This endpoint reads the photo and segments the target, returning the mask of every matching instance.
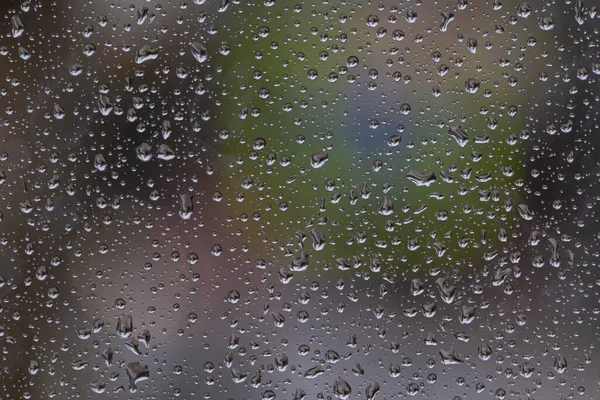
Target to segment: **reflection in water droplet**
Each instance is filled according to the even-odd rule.
[[[149,379],[149,370],[147,366],[142,364],[138,361],[139,362],[131,362],[127,364],[126,369],[127,375],[129,379],[129,389],[131,393],[135,393],[137,390],[137,384],[142,381]]]
[[[207,49],[203,46],[197,42],[195,42],[191,44],[190,49],[192,54],[196,60],[196,61],[200,63],[204,63],[207,60],[208,56]]]
[[[431,172],[423,172],[412,170],[407,173],[407,178],[417,186],[429,186],[436,181],[435,175]]]
[[[453,348],[452,348],[448,350],[441,349],[439,352],[442,359],[442,363],[446,365],[460,364],[464,362],[464,360],[459,357],[455,349]]]
[[[157,49],[152,47],[148,44],[144,44],[143,46],[139,48],[136,54],[135,61],[138,64],[142,64],[148,61],[157,59],[159,53]]]
[[[376,381],[371,381],[367,387],[365,391],[365,396],[366,400],[374,400],[380,390],[380,384]]]
[[[312,168],[321,168],[328,160],[328,154],[326,153],[313,153],[310,158]]]
[[[340,377],[338,377],[335,381],[333,387],[333,389],[335,397],[341,400],[347,400],[350,396],[352,392],[350,385],[344,380]]]
[[[312,367],[305,372],[304,377],[308,379],[313,379],[324,373],[325,371],[321,366],[317,365]]]
[[[13,38],[17,38],[21,36],[24,32],[25,28],[19,16],[14,14],[11,18],[11,24],[12,34]]]

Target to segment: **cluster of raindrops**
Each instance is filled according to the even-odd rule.
[[[0,34],[0,61],[5,77],[0,96],[4,108],[0,146],[0,334],[3,348],[0,398],[56,398],[101,395],[224,398],[369,399],[405,396],[502,399],[541,396],[588,396],[594,368],[597,285],[595,272],[597,183],[593,130],[597,130],[598,104],[597,6],[580,0],[542,5],[518,1],[445,1],[433,4],[416,0],[393,5],[349,2],[289,3],[280,0],[156,3],[87,2],[75,7],[62,0],[50,4],[27,0],[2,7],[5,22]]]

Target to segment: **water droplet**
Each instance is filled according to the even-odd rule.
[[[186,220],[190,219],[193,213],[194,206],[193,199],[193,194],[185,193],[180,196],[180,205],[179,214],[182,219]]]
[[[141,64],[151,60],[157,59],[159,54],[158,50],[154,48],[147,44],[145,44],[140,48],[139,48],[136,54],[135,61],[137,64]]]
[[[347,400],[350,396],[352,392],[350,385],[344,380],[340,377],[338,377],[335,381],[333,387],[333,389],[335,397],[341,400]]]
[[[407,173],[407,178],[417,186],[429,186],[436,181],[435,175],[431,172],[423,172],[412,170]]]
[[[553,18],[549,16],[543,16],[538,20],[538,24],[540,28],[544,31],[548,31],[554,29],[555,23]]]
[[[131,393],[135,393],[137,390],[137,384],[142,381],[149,379],[149,370],[147,366],[142,364],[139,362],[131,362],[127,364],[126,369],[127,375],[129,379],[129,389]]]
[[[442,18],[442,22],[440,25],[440,31],[445,33],[448,29],[449,24],[454,20],[454,14],[452,13],[442,12],[441,14]]]
[[[557,354],[554,360],[553,366],[556,372],[560,373],[558,374],[563,374],[566,370],[568,365],[567,362],[566,358],[562,355],[561,354]]]
[[[191,44],[190,49],[192,54],[196,60],[196,61],[200,63],[204,63],[207,59],[208,57],[208,53],[206,48],[199,43],[195,42]]]
[[[459,357],[455,349],[453,348],[452,348],[448,350],[441,349],[439,353],[442,359],[442,363],[445,365],[461,364],[465,361]]]
[[[11,30],[13,38],[17,38],[21,36],[24,32],[25,29],[23,24],[19,16],[14,14],[11,18]]]
[[[328,161],[328,157],[329,157],[327,153],[313,153],[310,158],[312,168],[320,168]]]
[[[326,371],[319,365],[317,365],[312,367],[305,372],[304,377],[308,379],[313,379],[324,373]]]
[[[365,394],[366,400],[374,400],[380,390],[380,384],[376,381],[371,381],[367,387],[365,391]]]

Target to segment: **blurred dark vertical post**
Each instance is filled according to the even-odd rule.
[[[3,216],[1,236],[7,240],[0,252],[0,275],[6,283],[0,290],[2,298],[0,321],[4,332],[0,398],[21,398],[27,392],[38,398],[53,392],[61,380],[70,381],[71,364],[81,350],[94,351],[91,342],[82,348],[77,341],[77,330],[91,326],[94,319],[101,318],[112,331],[106,336],[113,337],[118,312],[104,313],[105,301],[114,302],[120,295],[117,289],[100,286],[96,297],[87,296],[93,270],[113,269],[112,279],[118,279],[120,264],[108,266],[99,252],[116,248],[119,255],[151,248],[146,235],[123,232],[117,221],[109,225],[107,218],[132,222],[136,208],[143,213],[145,203],[153,203],[152,209],[140,217],[144,224],[178,206],[179,199],[188,187],[204,188],[194,195],[204,199],[215,182],[206,172],[216,154],[211,144],[213,136],[208,122],[203,122],[201,132],[192,129],[193,121],[212,106],[206,97],[186,95],[175,100],[173,93],[181,84],[174,75],[177,64],[173,65],[170,80],[156,83],[157,92],[143,95],[137,91],[141,83],[151,80],[157,66],[151,63],[135,66],[134,55],[141,43],[131,43],[132,50],[127,59],[115,60],[110,52],[102,53],[103,41],[90,37],[98,53],[90,60],[75,51],[83,46],[71,45],[71,38],[80,38],[87,23],[100,36],[98,25],[109,2],[88,3],[85,9],[68,0],[59,0],[51,3],[31,1],[29,11],[20,10],[25,2],[13,1],[0,3],[0,14],[5,16],[2,32],[10,32],[10,17],[18,15],[26,31],[20,38],[4,38],[1,44],[7,47],[13,60],[18,41],[33,52],[36,68],[24,68],[6,63],[3,77],[19,78],[22,87],[15,96],[4,97],[20,118],[2,129],[0,137],[4,144],[0,151],[8,154],[9,168],[5,168],[7,183],[0,190]],[[180,157],[188,147],[197,154],[186,163],[145,163],[136,158],[136,148],[144,141],[151,142],[160,132],[163,119],[171,119],[180,111],[185,120],[170,139],[173,147],[181,144]],[[138,111],[139,119],[150,124],[143,133],[136,130],[136,123],[126,119],[126,115],[100,115],[97,111],[100,86],[107,84],[112,98],[123,96],[129,109],[132,96],[125,91],[126,79],[132,79],[134,94],[156,106]],[[210,241],[201,233],[193,251],[210,253]],[[102,173],[96,166],[98,153],[115,169]],[[170,275],[169,266],[159,262],[152,273],[157,276]],[[147,282],[135,278],[130,285],[140,292],[148,291]],[[74,78],[72,68],[79,64],[89,79]],[[182,43],[173,42],[161,50],[165,53],[176,53]],[[45,376],[33,376],[30,362],[39,363]],[[142,254],[135,257],[138,269],[151,258]],[[197,181],[185,183],[176,177],[196,175]],[[171,12],[165,25],[172,30],[176,14]],[[48,294],[55,287],[60,293],[56,299],[49,301]],[[150,3],[136,0],[135,12]],[[20,205],[34,207],[32,214],[25,214]],[[98,206],[98,201],[106,201],[110,211]],[[202,76],[195,71],[195,64],[190,64],[187,71]],[[98,21],[90,21],[87,14],[92,11]],[[35,279],[43,271],[47,271],[48,278]],[[53,353],[60,355],[59,364],[52,361]],[[144,77],[135,77],[134,70],[143,71]],[[55,181],[59,189],[50,188],[49,180]],[[155,201],[150,200],[156,188],[158,195]],[[210,216],[212,211],[205,207],[202,211]],[[41,168],[49,170],[39,178]],[[79,389],[87,394],[89,387]]]

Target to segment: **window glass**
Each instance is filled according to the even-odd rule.
[[[153,399],[386,399],[411,397],[433,399],[600,399],[598,333],[599,296],[598,243],[600,66],[598,5],[591,1],[445,0],[435,1],[227,0],[145,1],[22,0],[2,2],[0,32],[0,304],[0,399],[82,398]]]

